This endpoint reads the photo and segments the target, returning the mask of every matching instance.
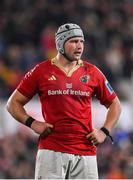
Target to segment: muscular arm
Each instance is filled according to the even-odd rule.
[[[7,102],[7,103],[6,107],[8,111],[15,119],[24,124],[25,124],[25,122],[29,116],[26,112],[24,108],[24,105],[28,103],[29,101],[30,100],[19,92],[20,91],[15,90]]]
[[[24,108],[24,105],[28,103],[29,101],[29,99],[23,95],[17,90],[16,89],[10,97],[7,103],[6,107],[9,113],[18,121],[24,124],[25,124],[25,123],[29,116]],[[35,131],[35,132],[39,134],[43,134],[45,135],[51,132],[51,130],[49,129],[53,128],[53,125],[52,125],[48,123],[42,122],[40,122],[36,120],[32,123],[31,128],[31,129]]]
[[[121,111],[121,107],[119,99],[117,97],[111,102],[113,103],[109,106],[105,121],[103,125],[110,133],[117,122],[119,118]],[[106,136],[103,131],[102,131],[99,129],[94,129],[92,132],[87,135],[87,139],[91,141],[95,144],[97,144],[101,143],[105,140]]]
[[[116,97],[113,101],[111,105],[109,106],[108,111],[106,117],[106,119],[103,126],[109,130],[110,133],[117,122],[119,118],[121,111],[121,107],[119,99]]]

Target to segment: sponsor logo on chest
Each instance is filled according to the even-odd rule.
[[[76,90],[75,89],[74,87],[73,89],[73,83],[65,83],[65,88],[63,89],[58,88],[60,89],[49,89],[48,92],[49,97],[51,95],[68,95],[83,96],[88,96],[86,97],[90,96],[90,92],[86,91],[80,89],[81,88],[79,85],[79,89]],[[83,75],[85,76],[81,76],[79,80],[81,81],[79,82],[86,83],[89,81],[89,76],[87,75]],[[56,75],[51,75],[48,79],[48,81],[55,81],[58,79],[54,76]]]

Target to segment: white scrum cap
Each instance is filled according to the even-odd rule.
[[[55,41],[57,50],[62,54],[66,53],[64,51],[64,46],[65,42],[71,38],[76,37],[82,37],[84,41],[84,37],[82,29],[77,24],[67,23],[65,24],[60,26],[58,29],[57,33],[55,35]]]

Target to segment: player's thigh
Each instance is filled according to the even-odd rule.
[[[36,161],[35,174],[35,179],[46,179],[51,178],[49,179],[53,178],[52,179],[62,178],[62,160],[60,152],[56,152],[49,150],[38,150]]]
[[[85,166],[84,171],[85,175],[88,176],[89,179],[98,179],[98,172],[97,161],[97,157],[95,156],[83,156],[84,166]]]
[[[96,156],[82,156],[81,155],[80,160],[76,166],[74,168],[73,166],[73,171],[71,173],[71,177],[69,178],[74,179],[98,179],[98,171],[97,164],[97,160]]]

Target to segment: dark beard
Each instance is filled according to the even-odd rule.
[[[66,53],[61,54],[66,58],[69,62],[78,61],[78,59],[74,59],[69,57]]]

